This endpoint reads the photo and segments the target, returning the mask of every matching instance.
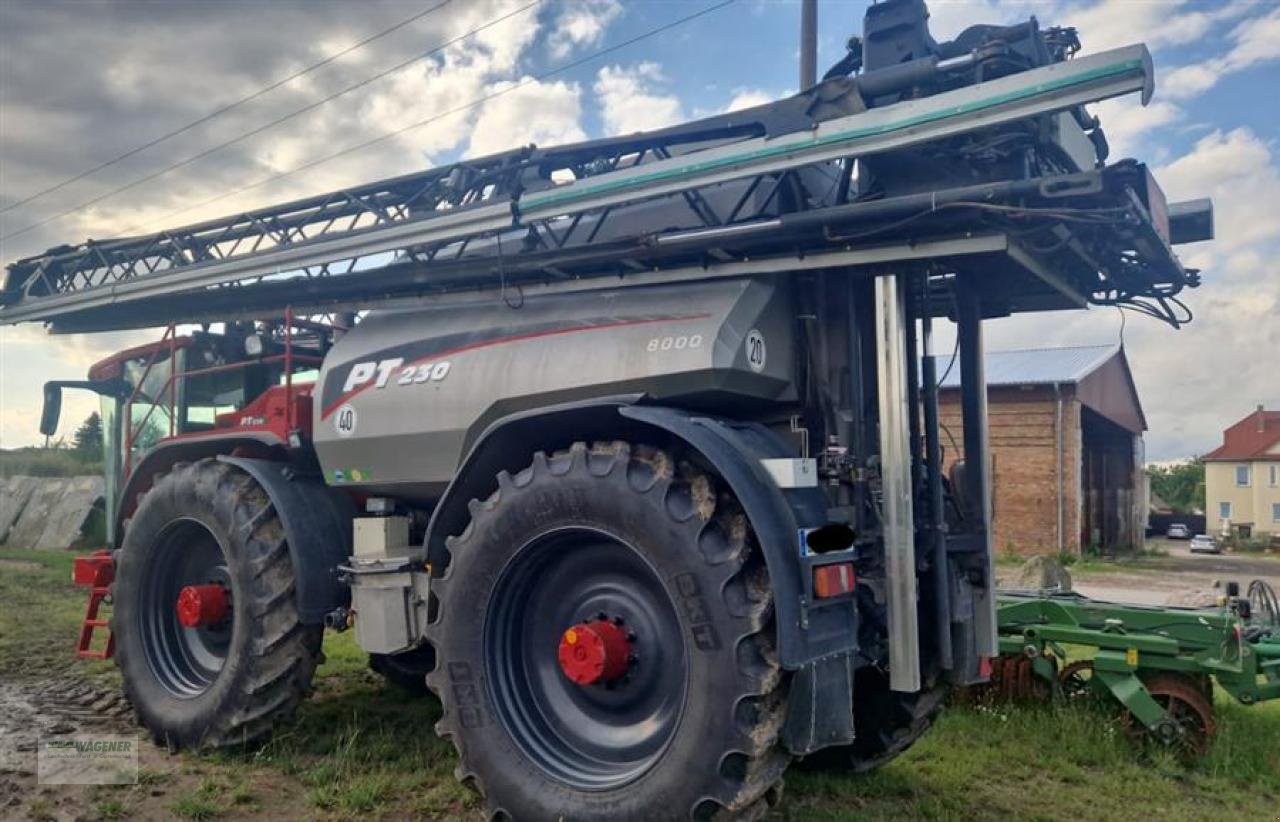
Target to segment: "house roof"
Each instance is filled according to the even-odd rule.
[[[998,387],[1049,385],[1071,386],[1080,402],[1110,421],[1133,433],[1141,433],[1147,427],[1139,396],[1122,345],[1109,344],[1050,348],[1034,348],[985,352],[984,374],[988,388]],[[935,355],[937,373],[944,377],[939,385],[943,390],[959,389],[961,378],[959,366],[951,363],[951,355]]]
[[[1223,431],[1223,445],[1205,455],[1203,459],[1210,461],[1244,461],[1261,459],[1280,460],[1280,450],[1275,447],[1280,444],[1280,411],[1266,411],[1260,404],[1256,410]]]
[[[984,363],[987,386],[1074,384],[1093,373],[1122,349],[1118,344],[1051,348],[1036,348],[986,352]],[[958,364],[951,367],[940,388],[960,388],[960,371]],[[951,355],[935,355],[937,371],[941,376],[947,370]]]

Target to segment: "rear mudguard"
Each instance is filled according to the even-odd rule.
[[[805,755],[829,746],[849,744],[855,739],[852,696],[858,629],[856,600],[851,598],[815,604],[807,599],[804,575],[813,571],[800,554],[801,531],[827,523],[827,500],[820,488],[780,489],[763,468],[761,459],[796,457],[794,450],[772,431],[757,423],[741,423],[695,415],[678,409],[633,405],[618,408],[622,416],[668,431],[697,450],[731,488],[749,518],[766,561],[773,589],[779,655],[782,666],[795,672],[789,692],[788,712],[780,739],[792,754]]]
[[[328,487],[318,476],[301,472],[284,462],[219,455],[217,459],[243,470],[254,478],[268,495],[284,529],[296,581],[295,592],[300,622],[309,625],[322,624],[327,613],[350,604],[350,589],[339,580],[337,570],[352,554],[352,523],[356,510],[349,497]]]
[[[666,438],[676,438],[701,455],[728,485],[748,515],[764,556],[774,592],[780,664],[791,671],[825,657],[855,652],[857,648],[857,606],[853,598],[825,602],[817,608],[807,601],[803,575],[808,571],[799,551],[801,531],[826,524],[827,498],[819,488],[781,490],[761,466],[760,459],[797,456],[793,448],[766,427],[756,423],[740,423],[666,407],[636,405],[637,396],[617,396],[517,413],[491,423],[477,437],[434,511],[425,539],[428,558],[439,573],[447,562],[446,537],[462,532],[469,518],[467,503],[490,493],[498,470],[518,471],[526,465],[533,451],[567,446],[565,431],[575,439],[643,438],[645,430],[657,429]]]
[[[169,471],[177,464],[233,453],[248,457],[285,457],[285,443],[271,433],[260,431],[231,431],[224,434],[204,435],[196,437],[182,437],[163,440],[148,450],[141,460],[129,473],[120,493],[117,509],[114,513],[114,547],[119,548],[123,537],[126,521],[132,516],[141,497],[154,483],[156,478]]]
[[[731,489],[750,520],[767,565],[774,596],[780,664],[791,671],[822,658],[857,650],[857,607],[853,597],[816,608],[806,600],[800,545],[802,529],[818,528],[827,522],[827,499],[819,488],[780,489],[760,464],[763,459],[796,457],[795,451],[771,430],[757,423],[742,423],[704,416],[673,408],[631,405],[617,409],[622,416],[669,432],[699,452]]]

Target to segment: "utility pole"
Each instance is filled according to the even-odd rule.
[[[817,0],[801,0],[800,64],[800,70],[799,89],[802,91],[815,85],[817,81],[816,66],[817,31]]]

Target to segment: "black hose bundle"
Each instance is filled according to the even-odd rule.
[[[1280,629],[1280,601],[1274,588],[1266,581],[1262,579],[1255,579],[1250,584],[1247,590],[1247,598],[1253,607],[1256,621]]]

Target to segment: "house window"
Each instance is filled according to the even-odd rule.
[[[1220,519],[1229,520],[1232,516],[1232,505],[1230,501],[1219,502],[1219,515]]]
[[[1236,476],[1236,485],[1242,487],[1247,487],[1250,483],[1250,473],[1248,465],[1236,466],[1235,472]]]
[[[1272,503],[1272,521],[1275,522],[1280,523],[1280,503]]]
[[[1270,486],[1274,487],[1280,484],[1280,466],[1274,465],[1275,464],[1269,466],[1269,482]]]

